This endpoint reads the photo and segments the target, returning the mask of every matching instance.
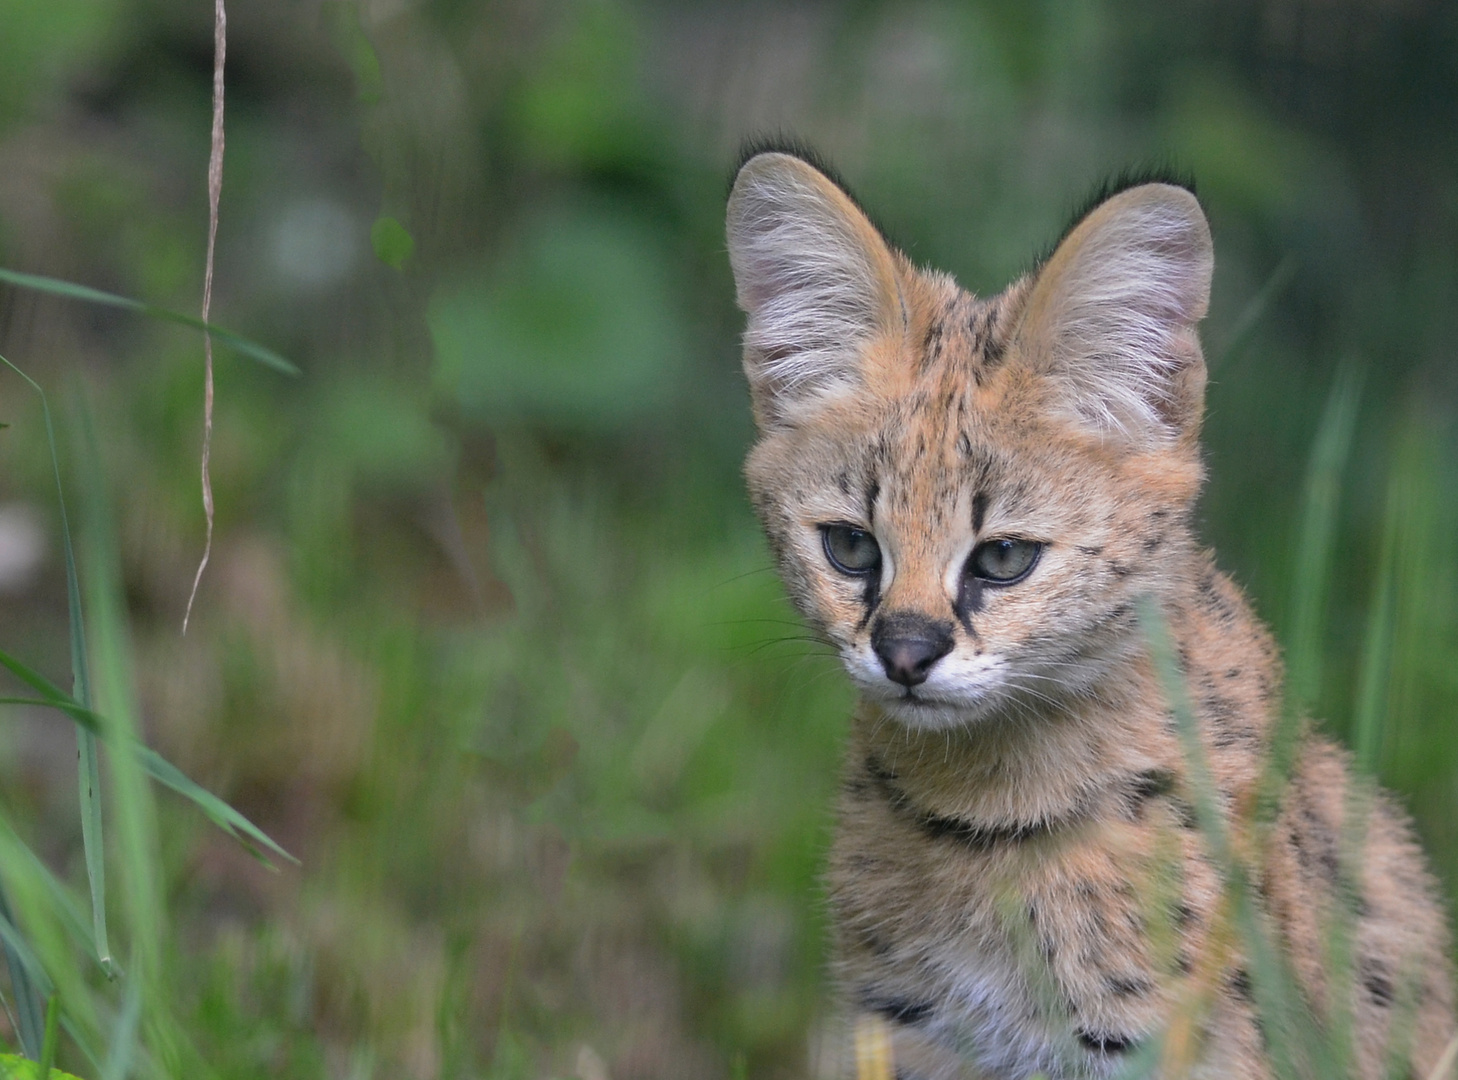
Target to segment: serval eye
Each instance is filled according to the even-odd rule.
[[[843,524],[828,524],[821,527],[825,552],[828,560],[837,570],[849,575],[865,575],[873,572],[880,566],[881,556],[878,544],[872,535],[866,530]]]
[[[1031,571],[1042,549],[1042,544],[1035,541],[1012,538],[1003,538],[985,541],[974,549],[968,563],[968,574],[992,583],[1011,584],[1020,580]]]

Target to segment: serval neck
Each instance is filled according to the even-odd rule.
[[[1037,827],[1093,814],[1122,788],[1145,774],[1170,774],[1179,769],[1179,748],[1165,721],[1166,710],[1151,671],[1144,662],[1136,677],[1119,679],[1105,696],[1080,698],[1036,713],[1011,711],[985,718],[964,727],[933,731],[916,731],[885,715],[875,703],[863,700],[857,710],[853,732],[853,753],[919,813],[991,828]]]

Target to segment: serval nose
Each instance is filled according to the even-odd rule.
[[[872,629],[871,644],[889,679],[908,688],[924,683],[935,663],[951,651],[954,645],[951,623],[933,620],[916,612],[901,612],[879,617]]]

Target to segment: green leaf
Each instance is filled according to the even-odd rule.
[[[193,781],[159,754],[142,743],[133,741],[132,750],[138,762],[153,779],[193,802],[216,825],[259,855],[259,848],[264,848],[297,865],[298,860],[234,808]],[[0,650],[0,664],[40,693],[40,698],[0,697],[0,704],[22,705],[53,708],[64,713],[85,730],[107,738],[110,727],[104,718],[81,705],[8,653]]]
[[[371,243],[376,256],[387,265],[397,270],[402,269],[403,265],[414,253],[415,243],[412,236],[397,219],[389,216],[381,216],[374,223],[370,232]]]
[[[29,289],[80,301],[130,310],[145,317],[185,326],[208,333],[217,342],[228,345],[241,354],[283,373],[296,376],[301,373],[296,366],[277,352],[231,331],[191,316],[85,286],[57,279],[0,268],[0,281],[16,287]]]
[[[33,1061],[14,1055],[0,1055],[0,1080],[37,1080],[42,1074],[40,1065]],[[52,1068],[49,1073],[49,1080],[81,1080],[72,1074]]]

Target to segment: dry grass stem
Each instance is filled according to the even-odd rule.
[[[892,1045],[889,1028],[885,1020],[875,1014],[864,1014],[857,1018],[854,1033],[856,1072],[857,1080],[892,1080],[895,1075]]]
[[[224,0],[215,0],[215,48],[213,90],[213,106],[208,175],[209,227],[201,318],[205,324],[209,321],[212,292],[224,149],[224,73],[226,50],[226,13]],[[189,596],[182,627],[185,635],[201,580],[210,557],[214,525],[214,506],[210,477],[210,453],[213,423],[214,379],[211,334],[205,330],[205,408],[201,466],[202,497],[206,520],[205,545]]]

